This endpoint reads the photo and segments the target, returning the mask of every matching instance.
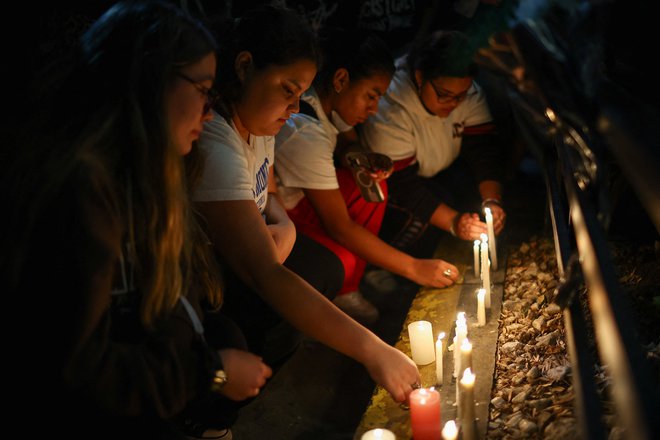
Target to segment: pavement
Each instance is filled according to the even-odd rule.
[[[345,440],[360,439],[361,433],[373,427],[383,427],[395,432],[399,440],[411,437],[407,410],[394,403],[387,393],[373,382],[361,364],[311,339],[305,339],[297,351],[276,373],[258,397],[241,409],[238,420],[232,429],[234,439],[239,440]],[[379,337],[410,355],[406,326],[411,320],[428,319],[433,322],[435,336],[442,330],[452,337],[453,323],[459,310],[467,311],[469,327],[477,319],[473,298],[476,287],[472,266],[472,243],[463,242],[445,233],[430,232],[424,243],[434,249],[434,255],[456,264],[463,273],[462,282],[448,289],[422,289],[407,280],[397,278],[401,288],[394,292],[385,294],[376,292],[364,286],[363,294],[378,307],[381,317],[371,328]],[[505,204],[507,211],[507,227],[497,244],[501,254],[499,271],[494,275],[493,305],[486,328],[468,330],[475,348],[473,361],[478,378],[475,396],[480,434],[484,434],[487,421],[498,331],[497,321],[506,264],[506,249],[534,236],[551,234],[545,212],[545,190],[534,163],[524,159],[517,174],[505,184]],[[444,357],[445,380],[441,390],[442,422],[455,418],[455,382],[451,377],[451,358],[451,353]],[[433,386],[434,364],[420,367],[425,386]]]

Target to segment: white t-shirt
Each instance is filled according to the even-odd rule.
[[[214,112],[214,118],[204,124],[204,128],[199,140],[200,149],[205,156],[205,163],[202,179],[194,195],[194,201],[211,201],[254,200],[262,214],[266,206],[268,194],[268,178],[269,170],[274,162],[274,138],[270,136],[256,136],[250,135],[249,142],[245,142],[238,133],[233,123],[229,124],[224,118]]]
[[[284,203],[285,209],[293,209],[304,196],[302,189],[339,189],[333,158],[333,153],[336,146],[338,130],[324,113],[315,90],[311,89],[303,95],[303,100],[311,105],[317,114],[318,119],[302,114],[293,114],[275,137],[275,146],[278,160],[275,169],[278,180],[278,192]]]
[[[448,117],[443,118],[430,114],[424,107],[410,78],[403,59],[397,60],[397,70],[386,94],[381,97],[377,114],[371,116],[362,126],[361,137],[364,144],[373,151],[385,154],[395,161],[415,156],[420,168],[419,176],[430,177],[447,168],[459,155],[464,128],[489,122],[492,118],[484,96],[479,86],[473,82],[471,92],[476,90],[476,94],[471,94],[452,111]]]

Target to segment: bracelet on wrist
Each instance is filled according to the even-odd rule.
[[[490,204],[495,204],[499,206],[500,207],[502,207],[502,203],[499,199],[493,198],[487,198],[482,201],[481,206],[482,210]]]
[[[458,212],[454,217],[450,225],[450,233],[455,237],[457,237],[457,232],[456,232],[458,225],[458,223],[463,213],[462,212]]]

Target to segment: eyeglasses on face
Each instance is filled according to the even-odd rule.
[[[471,96],[473,96],[477,93],[476,90],[471,92],[468,90],[462,93],[456,95],[445,92],[446,91],[439,90],[433,82],[429,80],[429,83],[433,89],[436,95],[438,103],[444,104],[448,104],[454,101],[458,104],[466,99]]]
[[[207,98],[203,108],[203,115],[207,114],[216,103],[218,101],[219,97],[218,91],[212,88],[208,88],[184,74],[180,72],[177,72],[176,75],[193,85],[197,90],[200,93]]]

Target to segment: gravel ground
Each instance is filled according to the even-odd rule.
[[[568,440],[580,438],[573,406],[574,397],[571,382],[571,368],[565,341],[565,332],[561,310],[553,303],[558,277],[553,244],[550,240],[533,238],[510,252],[506,276],[493,390],[487,435],[487,439],[557,439]],[[656,250],[651,246],[641,246],[629,243],[611,243],[611,251],[621,286],[631,301],[640,342],[645,351],[656,378],[660,376],[660,331],[660,259]],[[618,426],[608,394],[610,379],[605,366],[595,365],[596,382],[602,398],[610,440],[623,439],[624,433]],[[580,294],[584,301],[584,289]]]

